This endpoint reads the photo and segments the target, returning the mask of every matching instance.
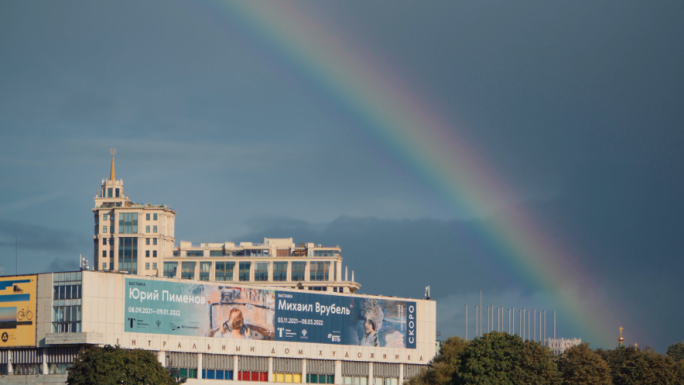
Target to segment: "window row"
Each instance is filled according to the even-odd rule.
[[[215,264],[214,275],[214,281],[234,281],[247,282],[251,280],[252,264],[254,272],[254,282],[269,282],[269,262],[199,262],[199,278],[203,281],[210,281],[212,263]],[[295,282],[306,281],[305,276],[307,262],[273,262],[272,281],[281,282],[287,281],[288,264],[291,264],[290,281]],[[329,262],[310,262],[309,269],[309,281],[333,281],[336,274],[336,264]],[[195,279],[195,272],[198,262],[191,261],[180,262],[181,274],[180,279]],[[164,262],[164,277],[171,278],[177,278],[179,262]],[[237,278],[235,275],[237,263]],[[332,274],[330,270],[332,264],[333,269]]]
[[[53,286],[53,300],[64,299],[81,299],[81,285],[66,285],[64,286]]]
[[[146,264],[145,262],[145,270],[150,270],[150,265],[152,270],[157,270],[157,268],[158,264],[155,262],[150,264],[148,261]],[[103,271],[107,271],[108,269],[108,264],[109,263],[103,262],[102,265],[102,269]],[[114,269],[114,265],[112,262],[109,266],[112,270]]]
[[[106,238],[102,238],[102,244],[104,245],[111,244],[109,245],[114,245],[114,238]],[[150,245],[152,242],[152,245],[157,245],[158,243],[158,239],[156,238],[146,238],[146,242],[145,240],[146,245]]]
[[[202,378],[205,379],[228,380],[233,380],[233,371],[231,370],[213,370],[203,369],[203,373]]]

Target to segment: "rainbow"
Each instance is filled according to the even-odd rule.
[[[208,9],[197,10],[219,25],[225,24],[226,30],[240,30],[250,49],[259,54],[285,62],[289,70],[304,78],[336,103],[337,107],[352,113],[358,120],[360,127],[406,168],[425,180],[455,214],[468,217],[485,218],[512,194],[493,168],[469,146],[469,142],[456,135],[453,124],[447,124],[420,95],[392,73],[391,69],[372,53],[366,51],[337,28],[334,21],[299,8],[297,3],[289,1],[269,2],[255,0],[251,1],[213,1]],[[544,227],[528,213],[516,208],[507,208],[504,214],[488,219],[480,231],[481,236],[515,277],[552,294],[554,308],[578,335],[595,346],[615,347],[615,336],[621,309],[595,292],[597,285],[590,273],[582,268],[574,257],[563,249],[562,242],[544,233]]]

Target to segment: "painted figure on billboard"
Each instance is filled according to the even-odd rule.
[[[360,302],[359,309],[360,316],[357,321],[356,333],[358,337],[358,345],[367,346],[402,348],[407,347],[404,337],[407,332],[407,317],[406,302],[400,301],[390,301],[374,299],[364,299]]]
[[[209,330],[206,335],[207,337],[226,338],[242,338],[262,340],[274,340],[274,327],[273,323],[274,309],[269,304],[274,304],[274,292],[270,290],[250,289],[227,287],[219,287],[220,295],[220,301],[210,304]],[[211,301],[213,293],[210,292],[209,301]]]

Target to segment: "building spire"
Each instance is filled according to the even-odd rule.
[[[110,181],[114,181],[115,179],[115,166],[114,155],[116,154],[116,150],[115,149],[111,149],[110,152],[112,156],[111,170],[110,173]]]

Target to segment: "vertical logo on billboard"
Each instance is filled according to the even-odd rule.
[[[416,302],[407,302],[407,348],[416,348]]]
[[[3,342],[7,342],[9,338],[7,332],[3,332],[1,337]]]
[[[128,318],[128,319],[130,323],[130,327],[132,330],[135,320],[137,319],[133,318]]]

